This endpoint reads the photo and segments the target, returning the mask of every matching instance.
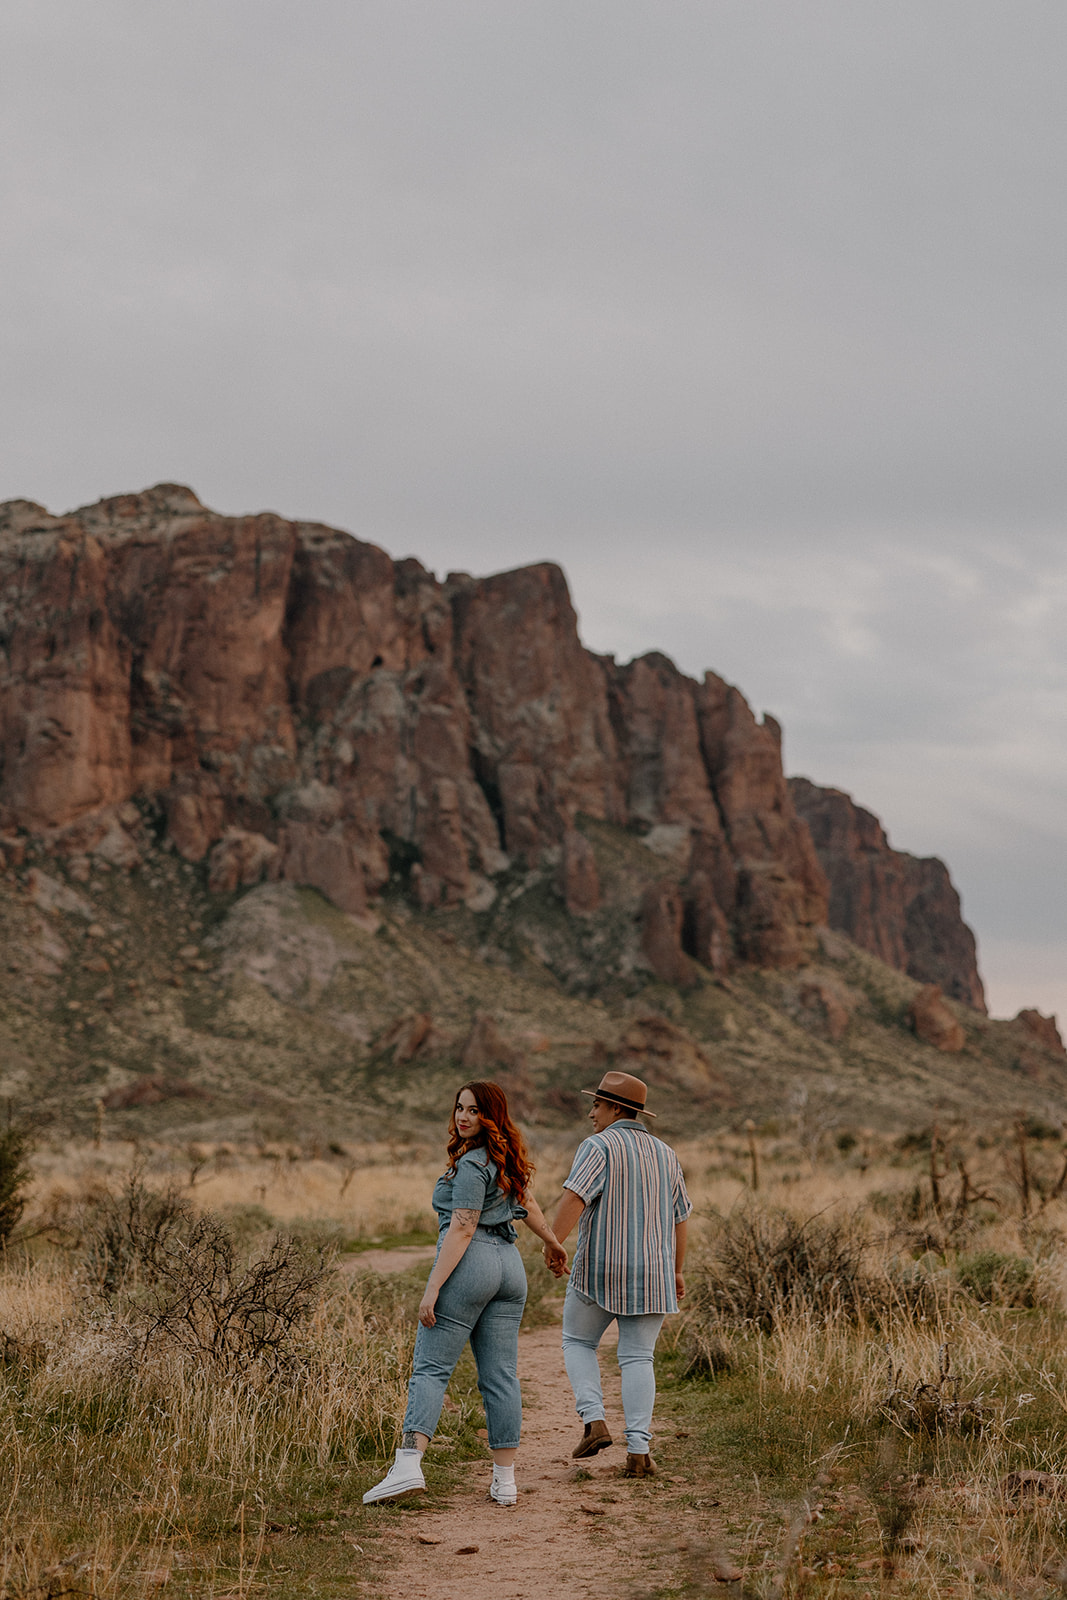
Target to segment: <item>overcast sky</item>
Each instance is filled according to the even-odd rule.
[[[483,572],[551,557],[568,571],[587,644],[622,657],[661,647],[689,671],[718,670],[785,723],[787,769],[848,790],[881,816],[896,847],[944,856],[962,893],[996,1014],[1034,1003],[1067,1019],[1067,382],[1067,142],[1064,127],[1067,9],[1062,0],[649,0],[419,0],[181,0],[5,0],[0,28],[0,498],[31,497],[57,511],[166,479],[189,483],[214,508],[325,519],[435,568]]]

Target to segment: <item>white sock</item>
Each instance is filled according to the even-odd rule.
[[[423,1452],[416,1449],[410,1449],[398,1448],[396,1454],[397,1461],[405,1460],[414,1464],[420,1464]]]
[[[515,1464],[505,1465],[494,1464],[493,1478],[496,1483],[501,1486],[509,1486],[515,1484]]]

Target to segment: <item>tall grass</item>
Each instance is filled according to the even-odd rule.
[[[661,1340],[663,1393],[694,1442],[689,1472],[695,1485],[738,1484],[727,1543],[692,1568],[696,1594],[738,1563],[749,1600],[809,1593],[944,1596],[990,1592],[1042,1595],[1067,1589],[1067,1435],[1067,1205],[1055,1189],[1060,1147],[1030,1150],[1025,1208],[1011,1129],[946,1155],[944,1142],[863,1139],[819,1156],[788,1135],[759,1135],[759,1192],[754,1194],[748,1137],[728,1133],[678,1146],[694,1202],[688,1308]],[[150,1299],[151,1283],[138,1280],[102,1296],[87,1257],[103,1194],[118,1191],[131,1169],[130,1147],[40,1150],[31,1207],[0,1265],[0,1478],[2,1600],[81,1594],[122,1597],[250,1594],[263,1582],[283,1593],[328,1592],[331,1575],[351,1583],[350,1550],[334,1530],[358,1515],[371,1461],[391,1451],[402,1412],[420,1280],[329,1272],[295,1324],[284,1362],[236,1371],[190,1355],[173,1342],[131,1345],[130,1330]],[[144,1184],[161,1196],[177,1185],[189,1216],[218,1215],[253,1260],[280,1225],[314,1244],[341,1248],[432,1231],[428,1201],[442,1153],[429,1142],[417,1151],[368,1146],[359,1153],[264,1149],[142,1147],[135,1158]],[[550,1215],[583,1125],[538,1152],[537,1195]],[[442,1417],[441,1459],[478,1449],[476,1407],[464,1397]]]
[[[818,1578],[821,1593],[853,1593],[856,1581],[931,1598],[984,1591],[1036,1596],[1067,1591],[1067,1319],[1064,1300],[1067,1212],[1052,1193],[1024,1211],[1010,1173],[991,1160],[981,1185],[988,1201],[959,1215],[944,1192],[932,1191],[920,1165],[884,1165],[860,1188],[853,1178],[828,1196],[828,1174],[812,1173],[758,1195],[739,1189],[726,1210],[706,1210],[702,1242],[691,1264],[689,1307],[672,1332],[688,1403],[705,1421],[704,1448],[733,1474],[746,1471],[762,1486],[764,1513],[736,1533],[731,1554],[745,1570],[749,1596],[798,1593]]]
[[[285,1365],[254,1363],[244,1370],[200,1352],[195,1359],[176,1341],[130,1339],[134,1303],[100,1293],[77,1253],[47,1246],[38,1257],[9,1253],[0,1272],[0,1438],[0,1504],[5,1512],[0,1557],[0,1595],[25,1597],[77,1592],[123,1596],[153,1592],[166,1577],[171,1592],[203,1593],[205,1580],[229,1593],[272,1528],[314,1528],[327,1510],[335,1517],[353,1504],[366,1460],[392,1448],[404,1402],[413,1326],[401,1293],[368,1280],[328,1277],[291,1336]]]

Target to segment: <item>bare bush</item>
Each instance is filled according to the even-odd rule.
[[[883,1414],[904,1432],[932,1435],[953,1431],[972,1435],[981,1432],[989,1420],[989,1409],[982,1394],[965,1397],[961,1394],[959,1377],[952,1373],[949,1346],[943,1343],[938,1354],[938,1377],[932,1381],[918,1381],[909,1386],[903,1385],[903,1368],[896,1365],[890,1355],[887,1389],[882,1405]]]
[[[322,1252],[287,1234],[274,1233],[260,1253],[247,1257],[228,1222],[212,1212],[196,1217],[187,1203],[172,1191],[156,1193],[134,1172],[118,1196],[104,1196],[91,1204],[82,1242],[83,1265],[90,1288],[109,1303],[128,1331],[130,1352],[140,1359],[159,1349],[176,1350],[231,1373],[252,1370],[273,1375],[293,1360],[297,1331],[313,1309],[322,1287],[326,1267]]]
[[[221,1219],[209,1214],[197,1219],[187,1236],[174,1236],[161,1256],[154,1290],[137,1309],[143,1322],[142,1349],[162,1344],[180,1349],[190,1356],[205,1358],[227,1371],[247,1371],[253,1367],[274,1374],[294,1356],[294,1336],[315,1305],[322,1286],[325,1269],[322,1257],[291,1236],[275,1235],[263,1254],[242,1265],[233,1237]]]
[[[158,1192],[147,1187],[137,1170],[130,1173],[118,1195],[104,1193],[91,1197],[81,1211],[81,1242],[83,1266],[91,1285],[107,1300],[140,1285],[155,1284],[181,1236],[188,1233],[194,1224],[190,1206],[173,1190]]]
[[[723,1220],[704,1271],[691,1286],[693,1311],[722,1321],[749,1323],[768,1333],[787,1312],[804,1307],[828,1314],[836,1312],[855,1317],[869,1300],[869,1283],[865,1272],[866,1238],[854,1217],[831,1219],[818,1216],[802,1220],[784,1211],[746,1207]]]

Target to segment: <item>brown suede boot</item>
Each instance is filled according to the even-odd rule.
[[[656,1468],[650,1454],[641,1455],[628,1453],[622,1475],[628,1478],[642,1478],[656,1475]]]
[[[582,1438],[572,1452],[572,1458],[577,1459],[591,1456],[612,1445],[613,1441],[604,1420],[596,1420],[585,1424]]]

